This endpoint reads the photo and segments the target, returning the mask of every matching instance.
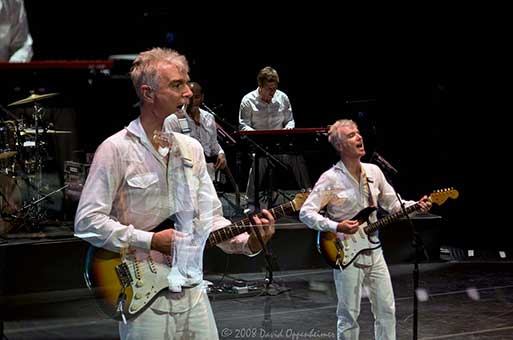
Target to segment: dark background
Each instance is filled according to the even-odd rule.
[[[232,124],[237,125],[238,106],[243,95],[256,88],[256,76],[259,69],[268,65],[278,69],[281,88],[291,99],[297,127],[325,127],[340,118],[352,118],[358,122],[366,140],[367,155],[376,150],[400,171],[393,181],[396,188],[404,197],[416,199],[439,188],[454,187],[459,191],[460,197],[432,210],[443,217],[446,222],[443,237],[455,242],[482,243],[492,246],[506,242],[481,230],[490,224],[507,229],[489,216],[495,196],[481,196],[481,189],[495,186],[496,175],[485,176],[482,161],[474,144],[477,136],[469,131],[481,124],[469,125],[470,117],[478,113],[473,101],[484,86],[482,76],[490,65],[490,59],[476,57],[477,47],[473,47],[465,31],[450,24],[450,17],[424,18],[409,16],[399,21],[384,15],[379,22],[359,11],[359,20],[351,20],[351,13],[331,13],[330,9],[318,9],[300,17],[287,16],[291,22],[284,23],[280,14],[255,8],[254,12],[262,14],[254,18],[243,15],[220,16],[206,11],[199,17],[192,9],[175,11],[163,6],[138,4],[108,9],[100,1],[59,3],[27,0],[26,4],[35,51],[34,60],[60,60],[105,59],[114,54],[134,54],[155,46],[172,47],[186,55],[191,67],[191,78],[203,84],[206,103]],[[119,65],[111,74],[88,72],[81,74],[37,71],[27,75],[23,85],[4,84],[2,104],[26,97],[30,88],[61,93],[60,99],[52,99],[52,105],[70,107],[75,116],[76,150],[92,153],[100,142],[137,116],[135,95],[126,74],[128,65]],[[313,181],[337,159],[330,148],[308,158]],[[233,162],[234,150],[228,149],[229,162]]]

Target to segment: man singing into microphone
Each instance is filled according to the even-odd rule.
[[[351,219],[361,210],[370,206],[379,206],[390,213],[401,211],[401,205],[393,189],[378,166],[359,161],[365,154],[363,139],[355,122],[345,119],[335,122],[329,129],[328,139],[340,156],[340,161],[330,169],[322,174],[300,211],[300,220],[310,228],[322,231],[336,232],[339,239],[344,240],[359,230],[360,221]],[[372,306],[372,311],[375,318],[375,339],[396,339],[395,303],[391,279],[381,248],[361,252],[353,263],[343,269],[334,269],[334,277],[338,300],[337,311],[337,339],[359,339],[359,325],[357,321],[360,311],[360,306],[364,285],[369,292],[368,296]],[[427,212],[432,204],[425,195],[419,202],[421,212]],[[376,212],[369,216],[370,222],[376,222]],[[378,234],[368,235],[373,241],[377,241]],[[415,204],[413,201],[403,201],[407,205]],[[326,215],[319,214],[319,210],[326,210]]]
[[[203,148],[205,153],[209,175],[215,183],[215,174],[217,170],[221,170],[225,168],[227,163],[224,151],[218,142],[217,135],[217,129],[214,116],[210,113],[200,108],[203,103],[204,95],[201,86],[196,82],[190,82],[189,86],[193,94],[188,105],[184,116],[177,116],[181,113],[169,115],[164,122],[164,129],[167,131],[172,131],[187,134],[199,141]]]

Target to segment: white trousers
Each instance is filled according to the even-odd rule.
[[[374,264],[368,267],[362,267],[352,264],[344,270],[334,270],[334,280],[338,299],[337,312],[337,340],[347,339],[356,340],[359,338],[359,325],[357,321],[360,311],[363,288],[368,289],[368,297],[371,303],[371,308],[374,318],[374,329],[375,339],[384,340],[391,340],[396,339],[395,300],[390,275],[382,251],[377,251],[373,254],[374,260]]]
[[[209,339],[218,340],[218,333],[215,321],[209,300],[206,292],[202,289],[201,296],[191,309],[181,312],[164,312],[156,309],[148,308],[134,318],[128,321],[126,325],[122,322],[119,323],[119,330],[120,338],[126,340],[140,340],[144,339],[159,340],[176,340]],[[189,294],[192,289],[184,290],[185,294],[184,299],[191,301]]]

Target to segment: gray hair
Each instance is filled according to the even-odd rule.
[[[175,65],[182,71],[189,72],[189,68],[188,63],[185,57],[176,51],[168,48],[153,48],[153,49],[141,52],[134,61],[130,71],[130,76],[138,97],[141,98],[142,96],[140,88],[145,83],[157,91],[159,88],[159,75],[157,71],[159,65],[163,63],[167,63]]]
[[[333,146],[337,151],[340,151],[340,145],[343,140],[344,136],[343,135],[339,133],[339,127],[346,126],[357,126],[357,125],[353,120],[347,119],[342,119],[338,120],[333,124],[329,127],[328,136],[328,140]]]

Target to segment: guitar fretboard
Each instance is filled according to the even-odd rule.
[[[370,234],[389,224],[390,224],[407,215],[421,208],[419,204],[417,203],[405,208],[405,213],[402,211],[396,213],[385,217],[374,223],[368,224],[364,229],[365,233]]]
[[[249,217],[234,223],[221,229],[211,232],[206,244],[206,247],[210,247],[214,246],[219,243],[223,242],[232,238],[249,230],[247,229],[254,225]],[[296,209],[294,205],[294,201],[286,203],[268,210],[275,219],[294,213]],[[260,218],[264,216],[260,213],[256,215]]]

